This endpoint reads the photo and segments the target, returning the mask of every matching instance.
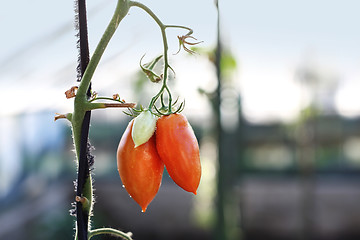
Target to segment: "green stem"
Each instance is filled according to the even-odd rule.
[[[83,76],[76,95],[74,102],[74,112],[72,118],[73,135],[74,139],[76,154],[78,159],[80,152],[80,144],[81,128],[83,119],[86,111],[90,110],[95,109],[94,105],[89,105],[86,95],[91,80],[95,70],[109,42],[117,28],[121,20],[125,17],[129,10],[129,4],[128,0],[118,0],[118,2],[113,16],[100,41],[87,67]],[[98,108],[102,108],[99,104]]]
[[[89,236],[88,238],[89,240],[94,236],[103,234],[107,234],[115,236],[120,237],[127,240],[132,240],[131,235],[132,237],[132,233],[131,232],[125,233],[121,231],[115,229],[109,228],[98,228],[100,229],[96,229],[89,232]]]
[[[185,26],[177,25],[167,25],[164,27],[169,28],[180,28],[185,29],[189,31],[186,35],[191,35],[193,32],[194,31],[190,28]]]
[[[140,8],[150,15],[155,21],[158,25],[160,27],[163,41],[164,54],[164,61],[163,80],[163,84],[159,92],[154,96],[150,102],[149,107],[150,111],[152,109],[155,103],[159,97],[163,94],[164,90],[168,90],[167,91],[169,95],[169,109],[171,112],[171,105],[172,97],[170,92],[167,86],[167,77],[169,65],[168,60],[168,46],[166,33],[165,31],[167,26],[163,24],[159,18],[152,12],[153,11],[143,4],[135,1],[130,1],[129,3],[130,7],[134,6]]]
[[[129,10],[129,0],[118,0],[118,2],[113,16],[99,43],[86,69],[79,87],[77,91],[77,96],[81,97],[85,97],[87,89],[88,89],[91,79],[98,64],[109,42],[117,28],[120,22],[127,14]]]

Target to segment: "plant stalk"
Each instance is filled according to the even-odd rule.
[[[84,115],[80,130],[80,145],[78,150],[77,148],[78,166],[77,189],[77,196],[82,196],[84,191],[84,186],[89,185],[90,181],[90,194],[86,194],[92,196],[92,191],[91,180],[89,172],[89,168],[87,159],[87,155],[88,135],[91,115],[91,111],[87,111]],[[89,61],[89,55],[88,34],[87,27],[86,4],[86,0],[78,0],[79,36],[79,66],[78,71],[79,80],[81,79],[88,65]],[[76,228],[75,239],[83,240],[87,240],[88,227],[89,217],[89,212],[83,211],[83,207],[81,202],[76,202]],[[91,86],[89,85],[86,89],[88,98],[90,96]],[[92,201],[90,198],[90,205]]]

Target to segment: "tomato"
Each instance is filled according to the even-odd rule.
[[[198,142],[192,129],[185,116],[181,114],[171,114],[169,115],[160,117],[157,121],[157,128],[155,133],[156,137],[156,148],[161,159],[164,163],[169,174],[176,184],[187,191],[196,194],[201,176],[201,167]]]
[[[125,188],[129,194],[140,206],[143,212],[145,212],[149,203],[151,202],[157,193],[160,187],[164,168],[164,163],[161,161],[156,149],[155,139],[155,135],[150,138],[147,142],[135,148],[131,133],[134,121],[133,119],[127,127],[119,143],[117,151],[117,164],[120,177]]]

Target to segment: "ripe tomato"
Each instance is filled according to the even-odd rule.
[[[201,167],[198,143],[194,133],[185,116],[181,114],[173,114],[160,117],[157,122],[156,137],[156,148],[161,159],[165,164],[167,170],[170,176],[174,181],[178,185],[185,190],[191,192],[196,193],[201,177]]]
[[[120,177],[125,188],[130,195],[141,207],[143,212],[145,212],[148,205],[153,199],[157,193],[160,187],[164,168],[164,164],[161,160],[156,150],[155,140],[155,136],[151,137],[147,142],[135,148],[135,146],[131,134],[134,120],[132,120],[127,127],[119,143],[117,151],[117,164]]]

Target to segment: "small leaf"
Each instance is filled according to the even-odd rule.
[[[155,59],[151,62],[143,65],[141,63],[142,60],[145,55],[141,58],[140,62],[140,66],[142,70],[149,79],[152,82],[157,83],[161,81],[162,79],[162,75],[160,75],[160,76],[153,72],[152,70],[156,64],[162,57],[162,55],[161,55]]]

